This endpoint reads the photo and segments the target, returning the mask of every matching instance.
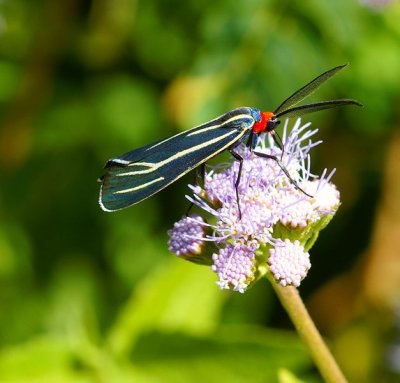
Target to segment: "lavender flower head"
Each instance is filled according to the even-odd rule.
[[[241,214],[237,203],[235,186],[240,162],[234,160],[225,166],[213,167],[206,173],[204,187],[189,185],[194,194],[186,197],[203,211],[209,223],[199,215],[182,218],[169,233],[169,249],[178,256],[197,263],[212,264],[211,268],[217,275],[220,288],[243,292],[268,270],[280,284],[298,286],[311,266],[308,251],[315,241],[320,230],[327,225],[340,204],[340,194],[330,180],[334,172],[327,173],[326,169],[319,178],[310,172],[310,150],[321,142],[312,142],[311,138],[318,130],[309,130],[309,123],[302,126],[299,118],[289,135],[287,120],[284,126],[283,132],[284,154],[275,144],[271,136],[267,134],[260,138],[256,151],[276,156],[280,159],[292,178],[310,197],[299,190],[284,173],[276,161],[258,156],[243,145],[235,149],[244,159],[240,183],[238,189]]]

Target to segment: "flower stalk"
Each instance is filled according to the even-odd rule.
[[[346,383],[347,381],[329,349],[314,324],[302,300],[296,287],[292,286],[282,286],[276,282],[271,273],[267,273],[266,275],[274,289],[279,299],[292,321],[299,335],[307,345],[314,361],[326,383]]]

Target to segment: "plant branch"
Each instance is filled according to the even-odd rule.
[[[276,292],[282,304],[292,321],[300,336],[307,345],[311,353],[312,357],[322,376],[327,383],[345,383],[347,381],[331,353],[312,320],[301,298],[297,289],[293,286],[281,286],[275,281],[270,272],[268,272],[267,276]]]

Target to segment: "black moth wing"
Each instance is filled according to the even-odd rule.
[[[250,108],[237,108],[207,123],[176,135],[172,137],[127,153],[108,161],[105,167],[106,173],[101,179],[102,183],[99,202],[103,210],[108,211],[118,210],[140,202],[161,190],[199,165],[205,162],[233,145],[248,135],[254,123]]]
[[[283,115],[285,111],[289,110],[290,107],[295,105],[310,95],[315,91],[323,84],[338,72],[347,66],[347,63],[333,68],[323,73],[312,80],[304,86],[295,92],[285,100],[281,104],[274,112],[277,115]]]
[[[284,115],[286,119],[287,118],[299,117],[306,114],[313,113],[318,111],[336,107],[338,106],[351,105],[362,106],[362,104],[355,100],[349,99],[335,99],[337,100],[322,101],[311,104],[307,104],[293,107],[287,110],[276,115],[278,118]]]
[[[107,161],[104,167],[106,169],[113,166],[118,166],[125,167],[131,163],[134,162],[142,160],[144,157],[148,155],[147,152],[149,148],[161,142],[161,140],[157,142],[149,145],[147,145],[139,148],[128,152],[117,157],[111,159]]]

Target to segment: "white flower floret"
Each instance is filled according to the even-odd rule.
[[[274,277],[282,286],[291,285],[298,287],[301,281],[306,275],[311,266],[309,255],[304,249],[298,240],[292,242],[287,239],[279,243],[274,248],[270,249],[270,255],[268,261],[270,266],[270,270]]]

